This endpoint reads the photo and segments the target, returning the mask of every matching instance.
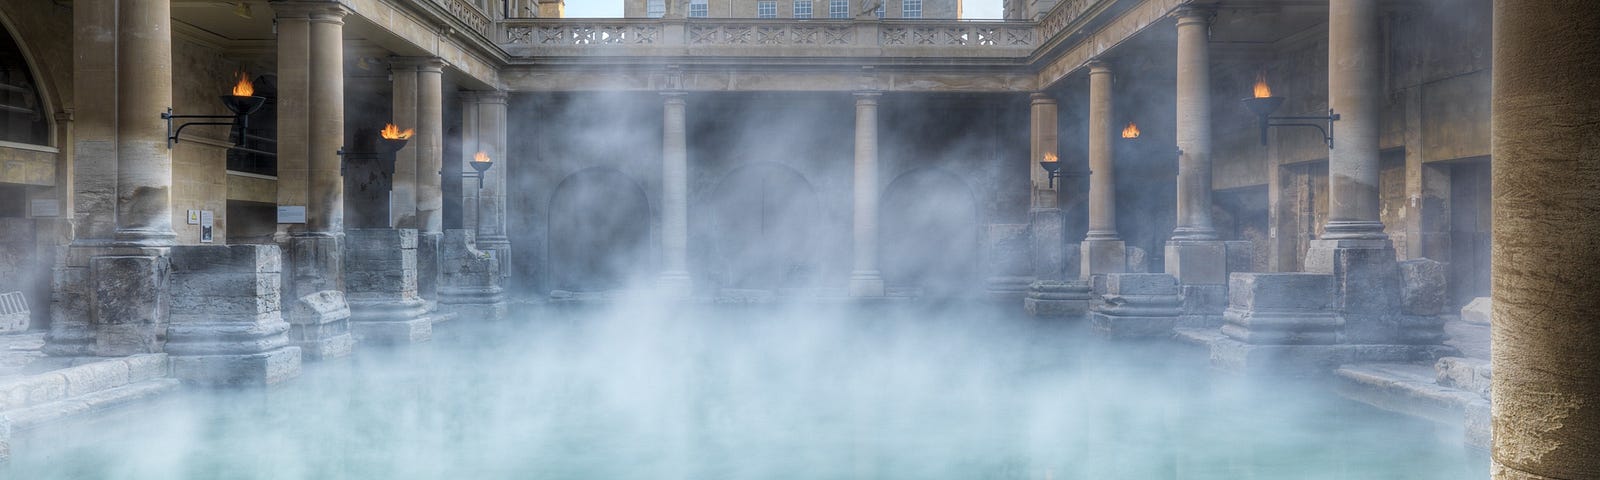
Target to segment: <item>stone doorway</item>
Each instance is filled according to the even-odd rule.
[[[650,261],[650,206],[643,189],[624,173],[615,169],[598,167],[583,170],[566,177],[552,194],[549,212],[548,249],[551,289],[578,292],[593,292],[622,289],[634,283],[648,279],[655,269]]]
[[[728,288],[773,290],[812,287],[817,279],[817,227],[821,208],[813,188],[802,174],[790,167],[777,163],[761,162],[743,165],[730,172],[717,184],[710,202],[713,214],[712,244],[715,249],[715,271],[721,287]]]
[[[934,168],[920,168],[897,177],[886,189],[880,205],[880,266],[887,286],[892,290],[928,297],[959,297],[981,292],[978,270],[978,210],[970,189],[960,178],[948,172]]]
[[[1488,296],[1490,292],[1491,185],[1490,164],[1487,158],[1450,164],[1450,242],[1449,287],[1452,301],[1455,307],[1463,306],[1476,297]]]

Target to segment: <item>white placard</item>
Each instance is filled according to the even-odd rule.
[[[201,210],[189,209],[187,212],[187,224],[192,225],[199,225],[201,220]]]
[[[30,204],[31,217],[56,217],[60,215],[60,204],[58,200],[54,199],[33,199]]]
[[[302,224],[306,223],[306,206],[277,206],[277,223],[282,224]]]
[[[201,211],[200,214],[201,219],[200,223],[201,229],[201,237],[200,241],[203,243],[211,243],[213,239],[214,216],[212,211]]]

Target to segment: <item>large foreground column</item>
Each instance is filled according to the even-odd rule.
[[[879,187],[878,182],[878,159],[877,104],[880,94],[876,92],[857,92],[856,98],[853,223],[853,267],[849,282],[849,294],[853,297],[882,297],[885,292],[884,282],[877,265],[877,240]]]
[[[117,163],[117,223],[116,238],[119,244],[150,246],[168,246],[173,244],[175,236],[171,224],[172,161],[166,138],[166,122],[158,115],[172,105],[172,48],[170,22],[170,4],[168,0],[123,2],[119,7],[117,82],[118,86]]]
[[[1493,477],[1500,480],[1600,478],[1600,324],[1600,237],[1600,149],[1595,148],[1595,126],[1600,120],[1600,47],[1600,5],[1584,0],[1549,1],[1497,0],[1494,5],[1493,52],[1493,333]]]
[[[348,355],[355,341],[349,331],[349,308],[345,297],[342,252],[342,207],[343,183],[336,153],[343,140],[343,65],[342,18],[348,11],[337,5],[320,2],[275,2],[272,6],[277,16],[278,46],[278,112],[279,206],[304,213],[301,218],[281,218],[279,242],[283,258],[282,302],[285,319],[291,324],[290,342],[300,347],[305,360],[315,360]]]
[[[684,92],[664,92],[663,134],[662,221],[663,265],[658,284],[664,295],[671,297],[687,297],[692,289],[691,279],[687,270],[688,216],[687,193],[687,140]]]
[[[1113,73],[1107,64],[1097,61],[1090,65],[1089,77],[1090,85],[1089,97],[1090,105],[1088,149],[1090,173],[1089,208],[1089,225],[1085,240],[1081,246],[1081,279],[1088,280],[1094,275],[1126,272],[1125,244],[1118,236],[1115,213],[1115,173],[1112,137],[1115,129],[1112,106]]]
[[[1210,102],[1209,25],[1213,9],[1186,5],[1175,12],[1177,31],[1176,102],[1176,142],[1179,149],[1177,190],[1176,227],[1165,247],[1165,272],[1177,278],[1183,291],[1184,305],[1183,326],[1220,326],[1227,301],[1226,294],[1228,273],[1227,246],[1217,239],[1212,223],[1212,142]]]

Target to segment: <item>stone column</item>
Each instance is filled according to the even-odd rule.
[[[1381,80],[1383,62],[1378,0],[1332,0],[1329,7],[1329,107],[1342,118],[1337,122],[1334,147],[1329,152],[1329,212],[1324,235],[1312,243],[1305,261],[1305,271],[1328,273],[1334,271],[1334,249],[1392,249],[1379,218],[1379,151]]]
[[[1095,61],[1090,64],[1090,105],[1088,149],[1090,173],[1089,208],[1089,224],[1086,237],[1081,247],[1080,263],[1082,279],[1088,280],[1095,275],[1126,272],[1125,244],[1117,234],[1115,212],[1115,179],[1113,147],[1113,136],[1116,132],[1112,109],[1113,72],[1105,62]]]
[[[343,141],[343,68],[342,18],[348,11],[337,5],[323,2],[274,2],[278,35],[278,205],[304,207],[306,223],[280,224],[279,246],[282,252],[282,310],[291,327],[290,342],[299,347],[306,361],[349,355],[354,343],[348,324],[350,314],[345,295],[341,241],[343,184],[337,151]]]
[[[507,234],[506,217],[507,180],[512,160],[507,155],[507,95],[505,91],[481,92],[477,98],[477,136],[479,149],[467,154],[482,150],[489,154],[495,165],[486,173],[482,190],[478,192],[480,203],[474,220],[478,246],[493,254],[498,265],[498,275],[502,280],[510,275],[511,244]],[[476,187],[476,185],[466,185],[463,191]],[[462,171],[471,171],[469,165]]]
[[[172,105],[172,49],[169,0],[151,0],[136,2],[124,2],[118,7],[117,56],[117,180],[116,239],[119,244],[146,246],[170,246],[176,237],[171,225],[172,160],[166,137],[166,123],[159,115]]]
[[[390,184],[389,220],[388,225],[394,228],[417,228],[418,146],[420,142],[413,140],[395,153],[395,165]],[[418,69],[416,63],[403,59],[395,59],[391,64],[390,72],[392,84],[392,123],[403,129],[418,127]]]
[[[1067,272],[1076,267],[1068,258],[1068,246],[1065,240],[1064,216],[1059,206],[1058,184],[1053,186],[1047,172],[1039,164],[1047,154],[1058,154],[1058,114],[1057,101],[1046,93],[1033,93],[1031,97],[1030,136],[1030,156],[1022,167],[1028,169],[1031,186],[1029,217],[1029,234],[1034,280],[1029,286],[1023,304],[1025,313],[1040,317],[1081,316],[1087,312],[1090,294],[1086,283],[1079,281],[1066,282]],[[1056,183],[1064,183],[1068,178],[1056,178]]]
[[[425,300],[435,300],[439,273],[438,253],[442,235],[443,203],[442,180],[443,151],[442,102],[443,91],[442,78],[443,60],[435,57],[426,59],[418,65],[417,80],[417,132],[414,142],[416,146],[416,226],[418,233],[417,259],[418,293]]]
[[[1182,286],[1184,302],[1182,326],[1220,326],[1227,303],[1227,246],[1218,240],[1212,224],[1212,141],[1210,105],[1209,22],[1214,12],[1210,7],[1183,6],[1175,12],[1177,31],[1176,106],[1176,141],[1178,149],[1177,212],[1176,227],[1165,247],[1165,272],[1175,277]]]
[[[853,233],[853,268],[849,282],[849,294],[853,297],[882,297],[885,293],[885,285],[877,266],[879,195],[878,160],[877,104],[880,92],[856,92],[856,102],[854,172]]]
[[[664,92],[663,142],[662,215],[663,268],[658,283],[664,295],[675,297],[687,297],[693,285],[687,269],[688,216],[687,195],[687,140],[684,92]]]
[[[1600,43],[1600,4],[1578,1],[1497,0],[1494,4],[1492,139],[1494,200],[1493,209],[1492,477],[1507,480],[1600,478],[1600,404],[1594,393],[1600,391],[1600,297],[1600,250],[1595,249],[1600,222],[1594,206],[1600,205],[1600,151],[1594,148],[1594,127],[1600,118],[1600,75]]]

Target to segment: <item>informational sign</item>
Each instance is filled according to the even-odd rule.
[[[60,204],[58,200],[54,199],[33,199],[30,204],[30,212],[32,217],[58,217],[60,214]]]
[[[301,224],[306,223],[306,206],[277,206],[277,223],[282,224]]]
[[[214,219],[212,211],[201,211],[200,215],[201,237],[200,241],[203,243],[212,243],[213,239],[213,233]]]
[[[192,225],[199,225],[201,222],[201,211],[194,209],[188,209],[187,212],[187,224]]]

